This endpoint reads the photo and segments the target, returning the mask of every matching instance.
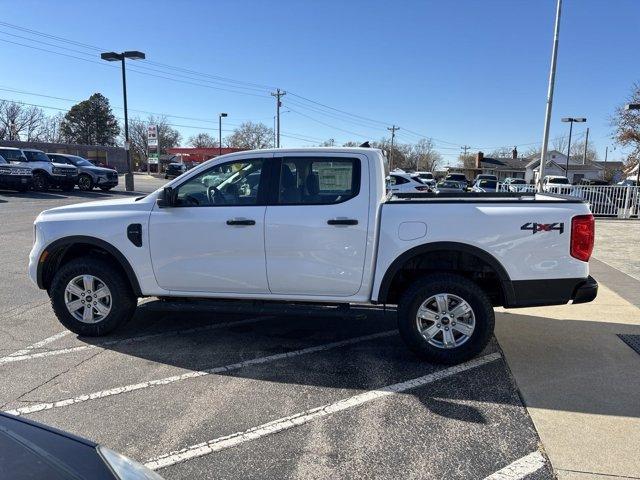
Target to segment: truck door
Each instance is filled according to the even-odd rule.
[[[369,168],[366,156],[343,154],[325,155],[316,153],[300,154],[284,155],[275,165],[274,177],[279,177],[279,181],[267,208],[265,219],[265,246],[267,262],[267,272],[270,291],[275,294],[289,294],[350,297],[356,294],[361,287],[367,243],[369,204]]]
[[[176,206],[162,208],[155,206],[150,216],[149,241],[153,269],[158,284],[163,288],[174,291],[220,293],[269,293],[267,282],[264,244],[265,186],[266,178],[263,173],[271,155],[255,155],[219,164],[185,180],[176,186]]]

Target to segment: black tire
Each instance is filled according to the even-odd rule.
[[[137,304],[137,299],[125,275],[104,260],[87,257],[80,257],[65,264],[55,273],[49,292],[50,298],[54,312],[61,323],[68,329],[81,336],[103,336],[128,322],[134,314]],[[109,289],[111,293],[111,309],[105,317],[96,323],[85,323],[75,318],[68,310],[65,303],[65,290],[70,281],[76,277],[85,273],[99,278]]]
[[[37,172],[33,174],[33,191],[47,191],[49,182],[47,176],[42,172]]]
[[[107,192],[111,190],[114,187],[100,187],[100,190],[104,191],[102,192]]]
[[[81,174],[78,178],[78,186],[81,191],[90,191],[94,188],[93,181],[90,175],[85,174]]]
[[[493,334],[495,322],[495,316],[491,302],[483,290],[475,283],[461,276],[453,274],[433,274],[421,278],[405,291],[398,304],[398,325],[401,336],[410,349],[432,363],[453,364],[463,362],[479,354],[486,346]],[[467,340],[459,346],[451,348],[446,348],[433,345],[421,334],[418,327],[417,314],[419,307],[432,296],[442,293],[446,293],[455,295],[468,303],[472,310],[475,318],[475,328]]]

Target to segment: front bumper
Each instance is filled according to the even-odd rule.
[[[118,185],[118,177],[113,178],[98,176],[95,181],[95,185],[101,187],[114,187]]]
[[[32,175],[6,175],[0,176],[0,188],[6,188],[14,190],[21,190],[26,189],[31,187],[33,179]]]
[[[49,178],[50,183],[54,186],[63,186],[74,185],[77,183],[78,177],[77,175],[51,175]]]

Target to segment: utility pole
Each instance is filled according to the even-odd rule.
[[[395,132],[401,128],[394,125],[391,126],[393,127],[387,127],[387,128],[391,133],[391,146],[389,156],[389,170],[391,171],[392,162],[393,156],[394,141],[395,137]]]
[[[463,158],[467,156],[467,151],[472,147],[465,145],[459,148],[464,151],[463,156]]]
[[[279,89],[276,90],[278,91],[270,93],[272,94],[270,95],[276,97],[276,121],[277,119],[276,127],[277,125],[276,132],[276,147],[280,149],[280,107],[282,106],[281,99],[282,96],[286,95],[286,92]]]
[[[586,160],[588,144],[589,133],[589,129],[587,126],[586,133],[585,142],[583,154],[583,165],[586,165]]]
[[[542,191],[542,180],[544,176],[544,172],[548,147],[550,123],[552,110],[555,81],[555,75],[556,71],[559,36],[561,14],[562,4],[562,0],[557,0],[555,27],[550,71],[549,76],[548,89],[546,107],[540,163],[539,170],[539,177],[537,181],[538,187],[538,191]]]

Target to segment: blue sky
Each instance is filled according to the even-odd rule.
[[[283,133],[306,139],[283,138],[284,146],[306,146],[331,138],[337,141],[378,139],[386,135],[386,125],[400,124],[399,141],[417,141],[418,134],[433,138],[446,163],[454,161],[462,144],[489,152],[495,147],[517,145],[522,152],[541,140],[556,0],[290,1],[70,1],[20,1],[0,0],[4,22],[80,42],[86,45],[73,45],[0,25],[0,61],[2,68],[0,98],[68,109],[70,102],[7,91],[11,89],[80,100],[99,90],[117,107],[121,107],[121,79],[115,66],[99,61],[93,46],[115,51],[137,49],[146,52],[148,60],[132,65],[128,77],[129,108],[191,118],[169,118],[186,138],[205,129],[217,137],[217,112],[228,111],[227,130],[247,119],[273,125],[274,103],[267,87],[279,87],[291,93],[284,97]],[[624,102],[634,81],[640,80],[639,44],[640,0],[564,0],[551,137],[567,134],[561,116],[587,116],[590,136],[602,158],[606,145],[612,145],[610,118],[616,106]],[[241,81],[247,83],[210,83],[216,78],[178,72],[150,61]],[[95,63],[41,51],[7,42],[15,42],[91,60]],[[358,116],[353,117],[298,98],[294,94]],[[205,83],[208,87],[174,81]],[[584,130],[584,123],[573,131],[578,134]],[[147,75],[132,71],[144,67]],[[621,156],[619,147],[612,158]]]

